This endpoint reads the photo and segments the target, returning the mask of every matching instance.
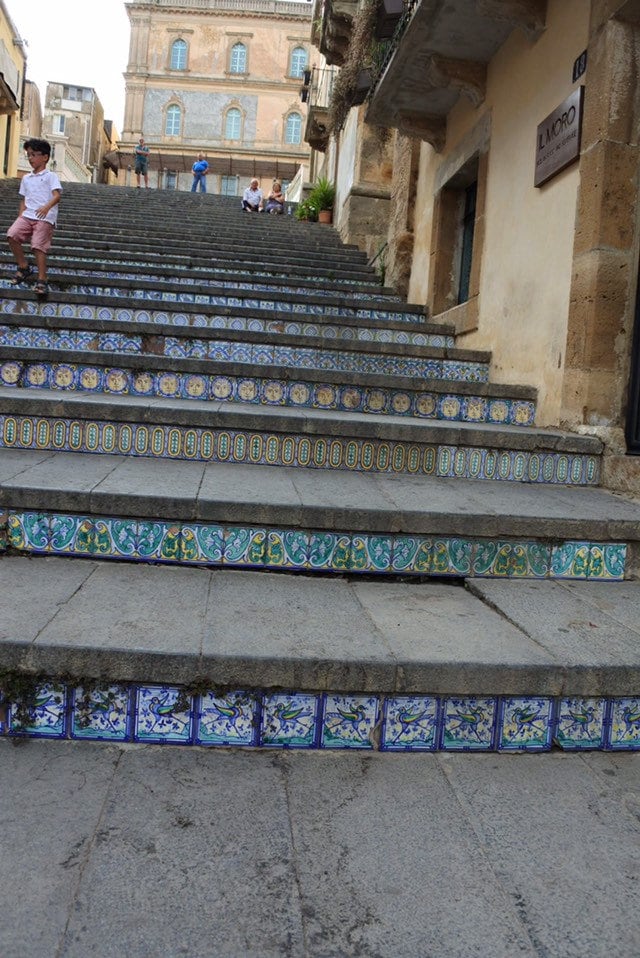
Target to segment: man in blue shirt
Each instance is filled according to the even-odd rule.
[[[194,176],[192,185],[191,192],[196,192],[199,184],[201,193],[206,193],[206,177],[209,167],[203,153],[199,153],[197,161],[193,164],[192,168],[193,176]]]

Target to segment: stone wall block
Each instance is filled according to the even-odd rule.
[[[603,138],[621,143],[638,143],[635,96],[636,84],[635,69],[637,40],[632,29],[621,21],[612,20],[591,39],[588,51],[589,57],[586,78],[585,110],[582,132],[582,150],[587,150]]]
[[[574,250],[577,255],[591,249],[606,247],[617,250],[627,250],[632,245],[637,214],[636,199],[636,190],[638,151],[635,147],[609,141],[601,141],[581,157],[580,170],[582,180],[590,184],[589,190],[582,190],[579,194]]]
[[[611,371],[618,368],[619,337],[626,331],[626,323],[628,314],[629,283],[632,260],[629,254],[595,251],[581,255],[574,263],[575,270],[572,283],[570,307],[570,322],[567,335],[565,364],[567,368],[582,367],[588,370],[599,369]]]

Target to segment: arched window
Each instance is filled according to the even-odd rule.
[[[232,108],[227,111],[225,122],[225,138],[229,140],[239,140],[241,137],[241,124],[242,118],[241,111],[236,108]]]
[[[181,39],[179,39],[174,41],[171,47],[171,58],[170,65],[172,70],[185,70],[187,63],[187,42]]]
[[[247,48],[243,43],[239,42],[233,45],[231,52],[230,67],[230,73],[242,74],[246,73],[247,57]]]
[[[300,113],[292,112],[287,118],[285,128],[285,144],[300,144],[301,140],[302,120]]]
[[[170,136],[176,136],[180,135],[181,125],[181,111],[180,107],[174,104],[169,106],[166,111],[165,128],[165,135]]]
[[[290,70],[290,76],[293,77],[301,78],[307,65],[307,51],[302,47],[295,47],[291,53]]]

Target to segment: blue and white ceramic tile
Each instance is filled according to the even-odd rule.
[[[604,748],[606,729],[605,723],[606,713],[606,702],[605,698],[574,697],[561,699],[558,706],[556,720],[555,741],[563,750],[600,749]]]
[[[188,709],[181,708],[181,690],[170,686],[144,685],[137,688],[136,697],[136,709],[134,739],[138,742],[150,742],[162,744],[190,744],[192,732],[193,710],[193,700],[188,696]]]
[[[621,697],[613,698],[610,702],[610,718],[608,740],[608,748],[616,750],[640,750],[640,696],[633,697]]]
[[[497,701],[496,697],[468,696],[466,697],[448,697],[444,702],[440,748],[444,750],[485,751],[493,749],[497,710]]]
[[[373,749],[372,734],[378,722],[379,702],[377,697],[361,695],[342,695],[326,694],[324,698],[321,744],[322,748],[355,749]]]
[[[32,737],[53,738],[63,738],[66,734],[66,722],[67,692],[64,685],[54,681],[40,685],[36,690],[32,700],[27,703],[29,708],[29,720],[22,724],[17,715],[16,703],[10,703],[8,724],[11,734],[25,734]]]
[[[541,751],[548,750],[551,746],[553,727],[553,699],[545,697],[504,697],[500,703],[500,716],[498,726],[497,748],[502,751],[536,750]]]
[[[127,741],[130,733],[130,691],[128,687],[119,685],[105,685],[104,687],[85,689],[80,685],[73,690],[72,707],[71,734],[73,738],[115,741]]]
[[[275,746],[287,748],[313,748],[317,746],[319,728],[318,719],[320,704],[320,695],[304,693],[277,693],[263,695],[260,737],[260,744],[264,746]]]
[[[405,751],[436,750],[438,742],[438,699],[433,696],[400,696],[393,698],[386,698],[384,704],[381,743],[381,749],[389,751]]]
[[[205,745],[236,746],[254,746],[257,740],[258,700],[256,693],[237,690],[224,693],[208,692],[200,696],[198,704],[195,739],[196,744]]]

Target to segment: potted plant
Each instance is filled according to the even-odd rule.
[[[315,183],[308,198],[308,202],[314,207],[318,214],[318,218],[319,222],[332,223],[332,216],[335,199],[335,185],[327,179],[321,177]]]
[[[311,202],[309,196],[307,198],[299,202],[295,210],[295,217],[301,221],[315,221],[317,218],[317,209]]]

